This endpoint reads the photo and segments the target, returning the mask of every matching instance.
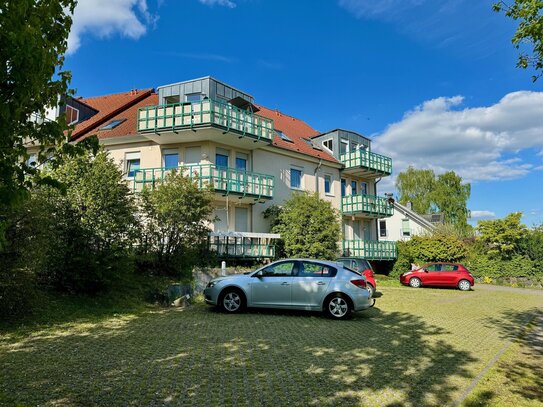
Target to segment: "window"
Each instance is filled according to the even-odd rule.
[[[179,95],[176,95],[172,96],[168,96],[164,98],[164,100],[165,104],[172,104],[179,103],[180,101],[180,97]]]
[[[197,164],[200,162],[201,154],[201,147],[197,146],[195,147],[187,147],[185,150],[185,163],[188,164]]]
[[[298,273],[298,277],[331,277],[336,274],[336,270],[333,268],[322,264],[306,262],[302,262],[301,267]]]
[[[349,150],[349,145],[347,141],[343,140],[341,140],[340,143],[340,155],[346,154]]]
[[[380,237],[387,237],[386,220],[380,220],[379,223],[379,231]]]
[[[276,134],[283,140],[289,142],[293,142],[290,138],[281,131],[276,129]]]
[[[301,189],[302,171],[299,169],[291,168],[290,171],[290,187],[294,189]]]
[[[186,101],[191,103],[200,101],[203,99],[203,95],[200,93],[194,93],[192,94],[187,94],[186,97]]]
[[[216,156],[215,163],[217,167],[228,167],[229,163],[229,152],[230,151],[219,148],[217,148],[216,151]]]
[[[425,270],[434,272],[437,271],[441,271],[441,264],[432,264],[426,267],[425,266]]]
[[[328,140],[323,141],[323,146],[329,150],[329,151],[333,152],[333,141],[332,139],[328,139]]]
[[[458,266],[451,264],[443,264],[441,268],[441,271],[456,271],[458,270]]]
[[[140,169],[140,154],[139,152],[136,152],[132,153],[126,153],[125,157],[126,163],[126,172],[128,177],[134,177],[136,173],[136,170]]]
[[[346,194],[346,181],[345,179],[341,179],[341,195],[343,198]]]
[[[125,121],[127,119],[117,119],[110,122],[106,125],[101,128],[100,130],[108,130],[112,129],[116,127]]]
[[[70,125],[77,123],[79,118],[79,110],[71,106],[67,105],[66,108],[65,112],[66,120],[67,124]]]
[[[306,144],[312,148],[317,150],[322,151],[322,149],[318,146],[313,143],[313,141],[308,139],[302,138],[302,139]]]
[[[324,178],[324,186],[325,194],[327,194],[331,195],[331,189],[332,179],[330,175],[325,175]]]
[[[351,195],[356,195],[357,193],[357,182],[355,181],[351,181]]]
[[[288,261],[289,262],[284,262],[267,267],[261,271],[261,275],[265,277],[277,277],[292,276],[295,263]]]
[[[236,155],[236,168],[237,170],[246,171],[247,169],[247,165],[248,157],[246,154],[238,153]]]
[[[361,190],[361,194],[368,194],[368,184],[365,182],[361,182],[360,184]]]
[[[402,236],[407,237],[411,236],[410,224],[409,219],[402,219]]]
[[[166,169],[178,168],[179,164],[179,154],[177,149],[173,149],[171,150],[164,150],[163,153],[163,164]]]

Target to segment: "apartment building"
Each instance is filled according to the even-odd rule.
[[[372,152],[370,139],[342,128],[320,133],[301,120],[257,104],[252,95],[211,77],[204,77],[149,89],[96,97],[69,99],[60,112],[66,111],[67,118],[74,126],[73,137],[76,141],[96,134],[101,143],[122,169],[133,192],[137,194],[145,187],[152,188],[159,184],[170,170],[176,169],[204,184],[212,183],[215,193],[215,214],[218,220],[210,226],[210,246],[222,257],[267,258],[275,257],[274,242],[279,236],[271,233],[268,220],[262,214],[271,205],[280,204],[297,191],[316,192],[341,212],[344,236],[341,245],[344,254],[376,260],[391,260],[397,257],[396,243],[379,239],[378,219],[392,216],[395,208],[377,189],[378,179],[392,174],[391,158]]]

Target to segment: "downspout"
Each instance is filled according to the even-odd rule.
[[[315,187],[317,195],[319,194],[319,183],[317,175],[318,170],[319,170],[322,165],[322,160],[320,157],[319,162],[319,163],[315,169],[314,173],[315,181]]]

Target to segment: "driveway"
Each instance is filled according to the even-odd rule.
[[[311,312],[252,311],[239,315],[224,315],[204,305],[196,305],[186,309],[153,310],[136,314],[123,314],[92,323],[82,321],[55,326],[18,337],[0,334],[0,404],[12,405],[18,402],[28,405],[102,405],[107,406],[148,405],[219,406],[339,405],[440,406],[456,404],[480,373],[543,305],[543,293],[516,289],[501,290],[485,286],[476,286],[473,292],[441,289],[384,288],[375,308],[358,314],[349,321],[332,321]]]

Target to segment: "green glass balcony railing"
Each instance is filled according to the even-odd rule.
[[[172,131],[187,129],[194,129],[207,126],[214,126],[262,141],[271,142],[274,136],[274,124],[272,120],[239,108],[230,104],[209,99],[205,99],[201,101],[152,106],[139,108],[137,114],[137,130],[142,133]]]
[[[197,181],[202,189],[206,185],[211,184],[216,192],[220,192],[226,195],[233,194],[240,196],[248,196],[256,198],[264,198],[269,199],[273,198],[274,190],[274,177],[270,175],[262,174],[230,168],[217,166],[213,164],[197,164],[171,168],[167,168],[163,167],[138,169],[134,171],[133,186],[134,192],[139,192],[145,187],[153,188],[162,182],[168,173],[175,170]]]
[[[392,159],[388,157],[379,154],[373,153],[365,149],[361,149],[341,155],[340,160],[345,166],[347,171],[348,169],[361,168],[367,172],[382,175],[390,175],[392,172]]]
[[[358,257],[370,260],[391,260],[396,259],[398,255],[397,242],[391,241],[356,240],[342,240],[343,256]]]
[[[211,238],[209,244],[209,250],[215,252],[218,257],[223,258],[250,258],[254,259],[259,258],[275,258],[275,245],[271,244],[265,244],[252,242],[251,239],[240,238],[235,241],[225,240],[220,240]]]
[[[362,194],[357,195],[351,195],[342,197],[341,209],[344,214],[364,214],[377,217],[388,217],[393,215],[394,211],[393,205],[389,204],[388,200],[385,198],[372,195]]]

